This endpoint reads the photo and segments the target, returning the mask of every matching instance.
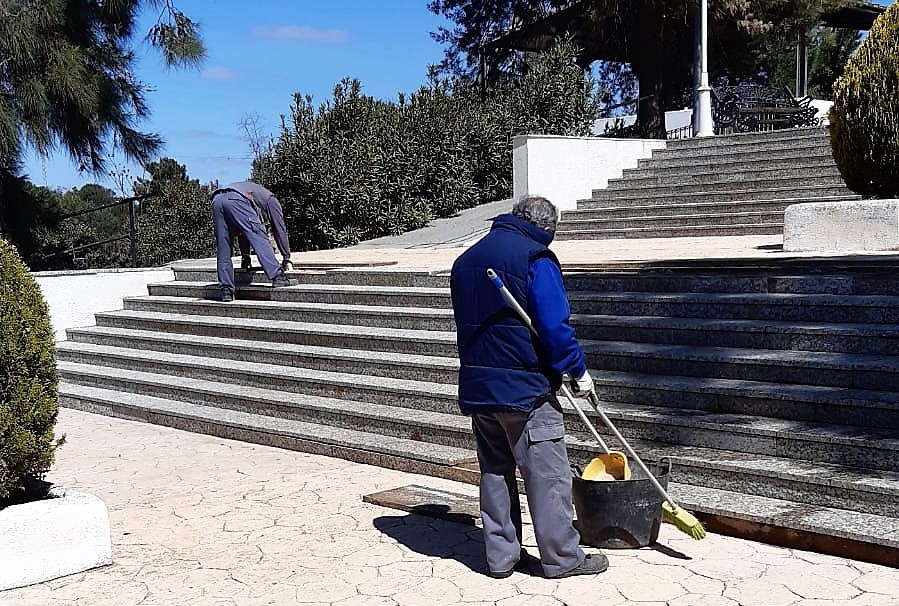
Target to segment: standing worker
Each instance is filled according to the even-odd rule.
[[[558,213],[556,207],[544,197],[525,196],[513,206],[512,213],[496,217],[489,233],[455,260],[451,275],[451,291],[460,361],[458,390],[461,412],[471,416],[480,468],[480,504],[489,576],[500,579],[527,568],[529,555],[522,550],[521,511],[515,471],[517,465],[524,481],[544,576],[554,578],[601,573],[608,567],[608,559],[601,553],[586,555],[579,545],[580,537],[573,525],[572,476],[564,440],[563,414],[556,395],[565,375],[576,378],[570,384],[577,398],[591,395],[594,386],[586,367],[586,361],[569,322],[570,310],[557,257],[547,248],[554,236]],[[492,267],[531,318],[538,336],[536,340],[514,309],[508,305],[485,272]]]
[[[229,184],[215,191],[212,196],[212,210],[217,252],[217,271],[221,291],[220,300],[228,302],[233,300],[235,291],[234,270],[231,258],[233,238],[237,235],[240,242],[243,269],[249,269],[249,245],[253,248],[266,274],[272,282],[273,287],[287,286],[291,283],[284,273],[290,266],[290,247],[283,216],[281,204],[271,191],[253,182],[246,181]],[[278,263],[268,237],[269,228],[282,257],[282,264]]]

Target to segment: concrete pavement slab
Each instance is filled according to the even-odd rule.
[[[253,606],[259,604],[385,605],[396,606],[476,605],[743,606],[898,606],[899,569],[713,535],[698,543],[664,524],[656,548],[606,551],[611,568],[600,576],[550,580],[518,573],[500,581],[486,576],[481,529],[363,503],[362,495],[411,484],[476,496],[476,486],[359,464],[63,409],[57,431],[68,436],[47,479],[71,489],[90,493],[102,498],[109,508],[113,542],[113,565],[0,594],[2,606],[113,605]],[[532,528],[525,516],[525,545],[536,554]]]

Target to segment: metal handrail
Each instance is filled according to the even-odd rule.
[[[74,255],[76,252],[126,239],[130,239],[130,256],[132,269],[137,267],[137,234],[134,211],[134,203],[160,196],[156,193],[137,195],[87,209],[65,214],[60,217],[60,221],[102,210],[127,204],[129,213],[129,224],[128,233],[98,241],[69,248],[45,255],[41,258],[47,259],[66,254]]]

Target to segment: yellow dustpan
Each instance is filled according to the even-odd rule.
[[[571,404],[576,410],[584,423],[593,434],[605,454],[595,456],[584,470],[581,476],[583,480],[601,481],[630,480],[632,475],[625,454],[619,451],[611,451],[575,401],[567,386],[563,384],[562,391]]]

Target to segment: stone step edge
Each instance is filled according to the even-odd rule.
[[[845,436],[845,427],[762,417],[748,419],[746,415],[739,415],[690,410],[668,409],[655,406],[602,402],[603,409],[609,417],[620,423],[634,423],[668,425],[676,424],[680,427],[711,431],[722,431],[725,426],[729,432],[774,437],[789,435],[793,441],[802,440],[813,443],[842,444],[858,448],[871,447],[872,441],[877,441],[878,449],[899,450],[899,440],[886,440],[874,429],[852,426],[853,435]],[[121,376],[123,380],[136,381],[151,385],[161,383],[172,387],[184,382],[186,390],[200,380],[76,362],[58,361],[57,366],[61,375],[71,374],[111,379]],[[346,374],[321,371],[301,373],[294,369],[293,376],[307,374],[302,380],[318,380],[322,382],[331,378],[330,384],[392,392],[397,392],[376,381],[366,386],[363,376],[353,375],[351,380]],[[455,401],[455,387],[436,383],[404,381],[385,378],[386,383],[403,384],[402,392],[412,396],[433,397]],[[261,367],[270,366],[256,363],[242,363],[255,369],[240,368],[236,371],[260,373]],[[268,370],[266,375],[274,379],[284,375],[277,370]],[[216,364],[206,364],[207,368],[221,369],[222,359],[215,359]],[[591,411],[585,411],[596,425],[599,418]],[[562,402],[563,409],[572,415],[568,402]],[[598,385],[604,384],[601,376],[596,381]]]
[[[809,183],[803,185],[748,189],[706,190],[695,192],[668,192],[644,195],[648,198],[665,198],[674,196],[689,197],[702,197],[710,195],[722,195],[735,196],[745,193],[753,193],[766,192],[771,194],[771,199],[778,199],[777,193],[789,192],[811,192],[834,189],[833,185],[825,184]],[[617,194],[619,191],[606,188],[592,188],[591,197],[594,193],[605,194]],[[607,201],[608,198],[591,198],[581,198],[579,201]],[[846,195],[855,198],[861,197],[846,188]],[[642,188],[632,188],[636,191]]]
[[[846,355],[826,352],[787,352],[783,350],[765,350],[708,346],[693,346],[686,352],[684,346],[622,341],[581,340],[581,345],[586,354],[632,358],[652,358],[675,362],[702,363],[728,363],[738,365],[778,365],[779,359],[787,357],[798,366],[812,371],[843,370],[857,372],[888,372],[891,368],[884,368],[882,362],[889,357],[858,355],[854,367],[847,369],[840,365]],[[211,348],[249,350],[260,353],[271,352],[274,360],[279,355],[332,357],[349,362],[376,361],[402,367],[410,366],[438,371],[455,372],[460,366],[455,357],[396,353],[291,344],[272,343],[220,337],[203,337],[203,343]],[[177,333],[166,333],[109,327],[87,327],[68,331],[72,339],[57,344],[58,352],[77,351],[87,344],[97,345],[78,339],[80,335],[148,341],[197,345],[197,336]],[[850,391],[857,394],[849,406],[874,407],[876,403],[886,403],[881,392],[847,387],[791,384],[796,392],[791,395],[795,399],[801,391],[817,390],[834,394],[835,404],[845,400]],[[708,384],[708,377],[677,376],[678,390],[689,391],[683,381],[702,381],[703,385],[694,389],[708,393],[719,391],[728,393],[725,382],[745,380],[716,378],[717,387]],[[741,389],[753,395],[763,393],[761,381],[750,381],[753,387]],[[601,376],[606,384],[610,384],[613,371],[594,369],[597,379]],[[660,381],[671,383],[675,376],[647,374],[643,378],[658,377]],[[772,389],[786,396],[783,383],[773,383]],[[230,358],[226,355],[207,356],[215,359]],[[117,345],[123,349],[133,349],[129,346]],[[635,373],[623,373],[631,378]],[[870,392],[868,399],[862,396]]]
[[[459,365],[456,358],[445,356],[433,356],[382,351],[374,351],[289,343],[277,343],[264,341],[208,336],[199,336],[203,344],[212,347],[229,349],[236,348],[255,351],[260,353],[271,352],[274,358],[278,355],[286,352],[296,356],[307,356],[331,357],[345,361],[350,361],[370,359],[399,366],[410,365],[438,370],[458,370]],[[198,345],[198,336],[182,333],[170,333],[124,328],[100,326],[67,329],[67,334],[75,337],[65,341],[58,342],[57,346],[64,350],[70,346],[63,346],[64,343],[81,343],[77,337],[84,335],[97,335],[109,338],[133,339],[161,343],[178,343]]]
[[[476,463],[472,463],[473,452],[460,452],[455,462],[417,465],[406,456],[378,457],[377,462],[368,461],[368,454],[378,456],[357,446],[322,442],[319,425],[307,436],[293,431],[295,439],[288,443],[271,438],[276,431],[278,436],[291,433],[289,428],[299,426],[295,423],[264,423],[254,427],[252,421],[267,419],[245,413],[233,413],[224,417],[208,413],[212,410],[196,405],[150,408],[147,405],[124,404],[99,398],[95,389],[93,394],[63,396],[63,405],[97,414],[141,421],[225,438],[286,448],[478,484]],[[897,556],[891,552],[899,546],[895,532],[888,528],[894,519],[761,497],[749,497],[717,489],[702,489],[673,483],[667,489],[680,505],[700,515],[709,524],[709,530],[765,541],[773,537],[769,530],[759,534],[757,529],[746,529],[743,520],[794,531],[810,532],[817,536],[844,538],[867,545],[874,543],[882,555],[888,556],[892,563]],[[886,529],[889,531],[873,536],[859,533],[860,528]],[[824,527],[820,520],[847,520],[838,526],[832,523]],[[732,504],[743,501],[748,504],[739,512]],[[314,445],[322,444],[336,447],[323,452]],[[760,508],[772,512],[766,516],[759,513]],[[889,554],[882,554],[884,546],[891,549]],[[845,546],[838,553],[845,556]]]
[[[584,339],[579,341],[584,352],[624,357],[649,357],[688,362],[727,362],[739,365],[773,365],[786,358],[796,363],[789,365],[817,370],[837,370],[856,372],[899,372],[899,367],[891,368],[884,361],[893,361],[891,356],[854,354],[851,367],[845,365],[846,354],[827,352],[811,352],[693,345],[685,350],[685,346],[627,341],[609,341]],[[455,357],[361,350],[322,346],[276,343],[223,337],[203,336],[202,344],[215,348],[249,350],[261,353],[270,352],[274,355],[286,353],[296,356],[331,357],[345,361],[372,360],[399,366],[411,365],[436,370],[457,371],[460,365]],[[112,327],[93,326],[68,329],[69,342],[76,343],[82,342],[78,337],[96,335],[107,338],[131,339],[162,344],[177,343],[198,346],[196,335],[169,333]]]
[[[623,169],[621,180],[641,179],[654,177],[667,179],[674,176],[688,175],[695,177],[726,175],[732,177],[736,175],[753,175],[769,173],[789,173],[797,171],[816,170],[831,173],[825,176],[838,176],[840,173],[835,163],[825,164],[821,162],[811,162],[806,160],[802,162],[791,162],[787,164],[781,164],[774,162],[752,162],[748,164],[730,163],[725,162],[717,166],[705,163],[699,162],[689,166],[678,167],[662,166],[647,166]],[[726,170],[730,168],[738,168],[738,170]]]
[[[700,202],[666,203],[665,207],[680,210],[685,210],[722,207],[727,206],[771,206],[790,205],[804,203],[814,203],[846,201],[844,196],[822,196],[805,198],[761,199],[733,200],[718,202]],[[568,221],[567,217],[590,213],[623,212],[627,211],[654,210],[659,208],[659,204],[631,204],[618,206],[605,206],[601,208],[580,208],[562,211],[563,221]],[[587,199],[586,202],[596,202],[600,200]],[[739,212],[753,212],[751,211],[735,211]]]
[[[299,292],[303,293],[307,292],[317,294],[324,293],[328,294],[332,293],[339,294],[365,292],[386,295],[403,295],[409,293],[418,295],[449,296],[450,291],[448,287],[444,288],[434,287],[404,287],[373,285],[299,283],[276,291],[280,292],[287,288],[293,293]],[[157,287],[169,287],[202,288],[208,286],[214,282],[185,281],[174,280],[165,282],[157,282],[148,284],[148,288]],[[263,289],[264,283],[242,286],[241,289],[248,288]],[[210,277],[214,279],[215,269],[209,269]],[[138,295],[130,298],[140,298],[146,296]]]
[[[106,312],[99,312],[94,315],[98,320],[122,318],[131,319],[214,327],[242,319],[224,316],[208,316],[159,312],[117,310]],[[456,344],[455,332],[427,330],[383,328],[367,326],[353,326],[354,334],[371,338],[394,339],[415,339],[431,343]],[[346,325],[310,322],[252,319],[252,329],[259,329],[271,331],[288,330],[312,333],[323,335],[346,334]],[[217,303],[221,305],[233,305],[233,303]]]
[[[621,218],[593,219],[587,219],[567,218],[559,222],[559,226],[572,226],[576,228],[582,225],[597,225],[601,226],[608,223],[616,223],[624,221],[629,221],[639,228],[639,224],[662,221],[668,222],[682,219],[693,220],[709,220],[727,217],[736,217],[744,219],[751,219],[755,217],[767,217],[771,215],[781,216],[784,210],[773,210],[771,211],[746,211],[711,213],[681,214],[663,215],[641,216]]]
[[[276,300],[272,301],[238,300],[224,307],[221,302],[207,300],[200,298],[195,298],[161,295],[140,295],[123,297],[124,310],[137,310],[142,306],[163,305],[174,308],[190,307],[204,309],[222,309],[226,310],[239,309],[261,310],[294,311],[345,313],[356,315],[402,315],[411,317],[434,318],[443,318],[452,317],[453,311],[447,308],[392,306],[380,306],[360,304],[342,304]],[[215,316],[247,319],[241,316]],[[283,289],[292,289],[292,285]]]
[[[354,430],[332,428],[337,435],[328,435],[323,429],[326,425],[283,419],[222,408],[217,408],[140,394],[126,394],[112,390],[60,381],[60,398],[76,398],[89,400],[99,404],[112,405],[130,409],[147,420],[146,416],[151,413],[164,414],[190,421],[208,420],[212,417],[218,417],[220,422],[244,429],[252,428],[259,431],[342,447],[352,447],[409,459],[409,453],[424,462],[450,466],[471,460],[472,452],[468,450]],[[122,402],[122,395],[130,396],[131,402]]]
[[[634,239],[648,236],[634,234],[659,233],[675,234],[671,237],[701,237],[694,232],[729,231],[752,229],[770,229],[772,234],[783,232],[783,223],[733,224],[693,226],[676,226],[672,227],[658,226],[649,226],[637,228],[606,228],[571,230],[564,229],[564,223],[560,222],[556,235],[612,234],[625,234]]]
[[[899,473],[880,470],[859,469],[836,464],[797,461],[769,455],[753,455],[749,457],[743,453],[705,447],[679,447],[675,445],[659,445],[643,440],[631,440],[631,446],[644,453],[649,451],[670,459],[673,465],[682,464],[750,477],[754,475],[779,479],[813,486],[822,484],[863,493],[867,492],[899,496]],[[274,406],[294,406],[317,410],[335,410],[361,420],[394,420],[403,414],[406,422],[433,430],[449,431],[467,437],[471,436],[470,421],[464,415],[431,412],[408,416],[405,409],[386,405],[363,403],[358,404],[332,398],[306,395],[292,402],[284,398],[284,392],[269,389],[247,388],[243,390],[229,390],[239,396],[239,391],[246,391],[248,396]],[[123,392],[62,381],[59,394],[105,393],[108,401],[134,398],[148,401],[183,402],[169,398]],[[566,441],[573,451],[597,454],[601,451],[595,441],[566,432]],[[197,390],[209,394],[223,393],[227,385],[211,381],[196,381]],[[232,408],[217,409],[269,419],[268,415],[240,411]],[[410,440],[385,435],[386,440],[402,444]],[[428,442],[438,448],[455,449],[459,448]],[[795,473],[784,471],[785,467],[802,468]],[[216,408],[203,404],[189,404],[212,410]],[[297,421],[295,422],[321,426],[326,424]],[[367,432],[355,432],[365,435],[384,435]],[[424,440],[412,440],[416,445]]]
[[[780,334],[814,334],[850,337],[864,337],[899,338],[899,324],[845,323],[766,321],[761,326],[758,321],[746,319],[708,319],[687,317],[651,316],[625,316],[602,314],[571,314],[574,326],[611,326],[627,328],[678,330],[725,330],[729,331],[771,333],[773,328],[778,328]],[[319,332],[323,334],[345,333],[347,325],[330,323],[274,320],[225,316],[210,316],[149,311],[118,310],[97,313],[96,318],[112,318],[125,317],[129,319],[159,321],[213,326],[238,323],[243,319],[251,323],[250,329],[289,330]],[[456,332],[445,330],[432,330],[385,328],[366,326],[353,326],[355,332],[369,336],[408,339],[419,339],[423,341],[456,344]],[[396,308],[385,307],[383,314],[396,315]],[[215,305],[235,305],[215,302],[209,302]],[[444,315],[445,320],[451,318],[451,313]]]

